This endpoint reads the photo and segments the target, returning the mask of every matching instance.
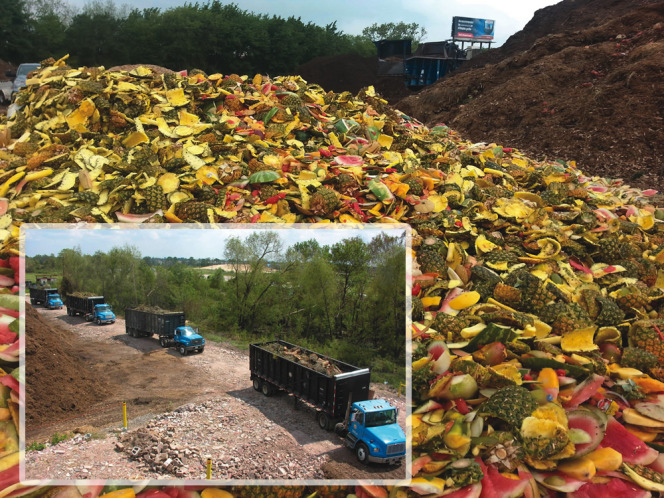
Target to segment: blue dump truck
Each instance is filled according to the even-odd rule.
[[[397,423],[397,409],[384,400],[370,399],[370,369],[359,368],[280,340],[250,344],[250,371],[254,389],[269,397],[279,391],[284,391],[316,408],[318,425],[324,430],[333,430],[344,438],[345,445],[355,452],[357,459],[364,464],[376,462],[398,465],[406,455],[406,440],[404,431]]]
[[[37,305],[42,304],[49,309],[60,309],[63,307],[63,303],[56,288],[44,288],[30,287],[30,301],[32,305]]]
[[[116,317],[112,310],[110,305],[106,303],[103,296],[85,296],[67,295],[65,299],[68,315],[73,316],[82,315],[88,321],[93,321],[98,325],[115,322]]]
[[[161,310],[152,310],[137,308],[125,308],[125,321],[126,333],[132,337],[151,337],[156,334],[159,336],[159,342],[162,347],[175,347],[182,356],[194,351],[203,353],[205,345],[205,339],[199,335],[198,331],[187,325],[184,312],[172,312]]]

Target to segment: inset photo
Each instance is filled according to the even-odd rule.
[[[411,256],[409,228],[398,224],[311,227],[235,225],[231,229],[212,226],[79,225],[62,227],[26,224],[22,228],[22,248],[25,254],[25,359],[21,366],[25,377],[24,434],[25,458],[21,465],[21,479],[66,484],[80,480],[135,481],[210,480],[234,484],[348,484],[362,481],[390,485],[407,479],[410,456],[406,423],[411,398],[405,369],[409,360],[407,339]]]

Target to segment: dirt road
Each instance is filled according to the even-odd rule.
[[[213,462],[213,478],[243,481],[308,479],[401,479],[405,477],[405,466],[360,465],[336,434],[319,429],[312,410],[284,393],[267,398],[253,389],[250,379],[248,355],[228,344],[208,342],[204,353],[181,356],[173,349],[162,349],[155,338],[131,338],[125,332],[123,319],[102,327],[68,315],[65,310],[38,309],[39,315],[48,325],[73,332],[64,345],[80,364],[90,368],[108,383],[103,400],[85,407],[76,406],[77,416],[48,419],[47,423],[32,423],[26,410],[26,444],[50,439],[53,434],[75,431],[77,436],[39,451],[29,451],[26,455],[26,478],[73,479],[139,479],[204,478],[207,457]],[[379,397],[386,398],[400,408],[400,424],[405,428],[405,398],[373,385]],[[122,432],[122,402],[127,402],[128,432]],[[35,371],[26,357],[26,372]],[[38,382],[36,376],[25,383]]]

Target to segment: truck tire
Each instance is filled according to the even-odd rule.
[[[274,393],[273,387],[268,383],[263,381],[262,385],[261,390],[263,394],[267,397],[272,396]]]
[[[321,429],[328,431],[331,429],[331,422],[329,417],[327,413],[320,411],[322,412],[318,412],[318,417],[317,415],[318,423]]]
[[[96,324],[99,325],[101,325],[101,321],[98,317],[96,320]]]
[[[186,356],[187,352],[184,346],[180,346],[179,348],[179,352],[181,355],[182,356]]]
[[[261,384],[259,380],[258,379],[254,379],[253,382],[253,387],[256,391],[260,391],[261,389]]]
[[[164,338],[160,338],[160,344],[162,348],[166,348],[167,347],[166,340]]]
[[[335,434],[336,434],[341,437],[345,437],[347,433],[347,431],[345,427],[343,422],[338,422],[340,423],[335,424],[334,430]]]
[[[201,353],[202,354],[204,350],[204,347],[203,347],[199,349],[199,353]]]
[[[365,443],[361,442],[358,442],[355,449],[356,455],[358,461],[363,464],[368,465],[369,461],[369,450]]]

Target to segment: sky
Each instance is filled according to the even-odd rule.
[[[335,244],[347,238],[359,237],[367,243],[382,232],[394,237],[402,235],[405,225],[359,225],[355,228],[330,224],[329,226],[313,228],[302,226],[279,228],[260,226],[256,228],[227,228],[217,229],[195,228],[191,229],[168,226],[170,228],[144,228],[125,229],[121,223],[111,228],[91,228],[91,226],[79,225],[75,228],[25,228],[25,253],[28,258],[38,255],[56,255],[63,249],[79,248],[83,254],[93,254],[99,251],[105,253],[114,247],[122,247],[129,245],[136,247],[143,257],[151,257],[218,258],[223,259],[225,241],[232,237],[245,238],[256,230],[272,229],[279,234],[285,248],[297,243],[314,239],[322,246]]]
[[[336,21],[338,29],[347,34],[356,35],[361,34],[362,29],[375,23],[380,24],[391,22],[416,23],[427,30],[426,42],[441,41],[450,39],[452,18],[456,16],[495,20],[495,46],[500,46],[510,36],[523,28],[537,10],[560,2],[553,0],[364,0],[333,0],[325,2],[319,2],[311,0],[255,0],[229,1],[221,0],[225,4],[234,3],[244,10],[258,14],[277,15],[286,18],[291,16],[300,17],[303,22],[311,22],[322,27]],[[113,0],[115,5],[141,9],[156,7],[166,9],[197,2],[190,0]],[[72,6],[79,8],[90,2],[90,0],[65,0]],[[200,4],[206,4],[209,0],[196,0]]]

